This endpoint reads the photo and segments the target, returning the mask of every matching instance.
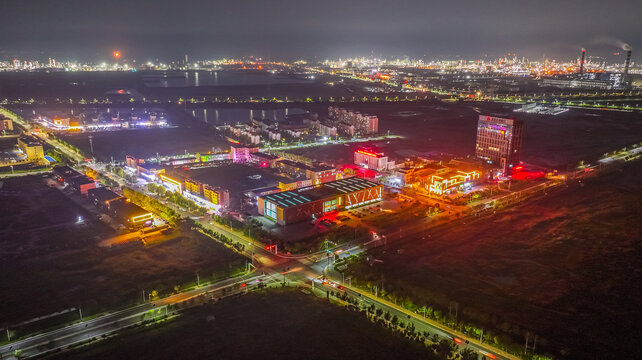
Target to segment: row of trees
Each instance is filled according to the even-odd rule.
[[[197,215],[201,216],[207,214],[207,209],[200,206],[193,201],[186,198],[177,192],[173,192],[166,190],[163,186],[159,186],[153,183],[149,183],[147,186],[148,191],[158,195],[162,198],[172,203]]]
[[[204,233],[217,240],[232,247],[239,252],[243,252],[245,248],[245,244],[236,243],[226,236],[220,233],[216,232],[211,229],[203,227],[200,223],[193,222],[193,225],[201,229]]]
[[[345,293],[332,291],[331,295],[348,303],[346,307],[349,310],[359,312],[372,322],[381,326],[389,329],[397,334],[406,338],[411,341],[420,343],[428,348],[428,359],[447,359],[478,360],[478,354],[473,350],[467,349],[457,352],[457,346],[449,339],[445,338],[441,338],[435,333],[432,334],[428,331],[419,332],[408,316],[408,322],[405,322],[396,315],[392,315],[387,311],[384,312],[381,308],[376,308],[374,304],[364,308],[360,308],[358,300],[350,297]]]
[[[381,297],[396,304],[410,311],[423,315],[425,310],[426,318],[436,321],[448,327],[478,339],[482,336],[483,342],[491,343],[496,347],[519,356],[523,356],[523,346],[516,343],[513,339],[524,335],[524,329],[506,322],[501,322],[497,317],[487,314],[479,314],[473,309],[466,308],[458,309],[458,316],[454,316],[452,311],[430,301],[419,301],[403,294],[407,291],[403,289],[391,290],[394,285],[388,283],[387,290],[382,288],[381,278],[373,275],[366,256],[361,254],[351,256],[335,263],[335,267],[339,266],[352,275],[352,284],[370,292],[377,293]],[[473,322],[473,319],[483,319],[482,323],[485,329]],[[495,331],[487,330],[490,325]],[[417,303],[427,304],[419,307]],[[466,316],[471,314],[475,317]]]
[[[168,221],[173,224],[177,224],[180,219],[180,215],[175,211],[169,207],[159,202],[159,201],[139,192],[127,187],[123,187],[123,195],[137,205],[160,216]]]

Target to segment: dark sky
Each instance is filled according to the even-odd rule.
[[[262,0],[147,0],[0,0],[0,56],[44,58],[54,56],[61,59],[107,61],[113,49],[120,49],[126,58],[142,61],[157,58],[165,60],[182,57],[185,52],[193,59],[247,56],[254,55],[273,59],[320,58],[370,55],[404,57],[422,57],[425,53],[427,59],[460,57],[470,59],[493,57],[509,52],[533,58],[547,57],[565,59],[575,57],[581,47],[589,48],[589,54],[608,56],[611,61],[618,61],[613,55],[617,38],[634,47],[634,59],[642,59],[642,0],[532,0],[528,1],[512,0],[371,1],[359,0]]]

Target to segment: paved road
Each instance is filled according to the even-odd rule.
[[[22,356],[34,356],[53,349],[65,347],[72,344],[113,332],[126,327],[132,325],[167,314],[167,306],[183,302],[198,296],[206,294],[212,294],[217,297],[221,297],[232,294],[256,285],[256,280],[263,278],[263,275],[249,274],[249,275],[227,279],[219,282],[203,286],[165,298],[135,306],[61,328],[11,343],[0,347],[0,359],[15,359],[14,350],[20,350]],[[248,284],[242,288],[241,284]]]

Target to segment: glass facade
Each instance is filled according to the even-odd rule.
[[[264,212],[265,216],[270,218],[274,220],[277,220],[276,206],[274,203],[267,201],[265,201],[265,208]]]
[[[337,209],[337,201],[335,198],[334,200],[326,201],[323,204],[323,212],[326,213]]]

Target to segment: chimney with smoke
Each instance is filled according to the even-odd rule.
[[[580,77],[583,73],[584,69],[584,65],[585,59],[586,49],[582,48],[582,53],[580,63],[580,69],[579,71]]]
[[[624,76],[627,76],[629,71],[631,57],[632,49],[629,47],[627,51],[627,54],[625,62],[624,71]]]

